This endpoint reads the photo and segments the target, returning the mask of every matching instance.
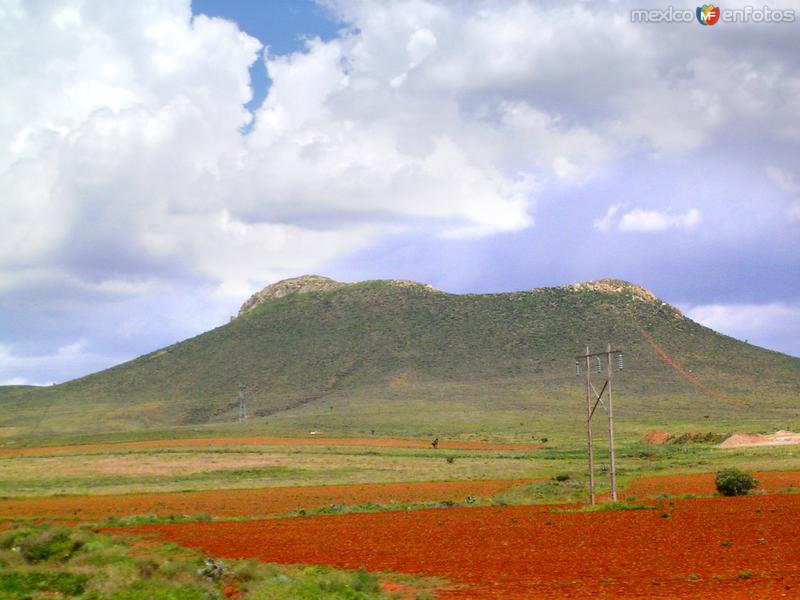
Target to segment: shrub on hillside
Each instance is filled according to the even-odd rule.
[[[750,474],[735,468],[724,469],[718,472],[715,481],[716,487],[719,493],[725,496],[740,496],[745,495],[752,489],[756,488],[758,483]]]

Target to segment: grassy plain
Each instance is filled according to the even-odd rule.
[[[83,442],[107,442],[100,446],[84,444],[38,450],[36,456],[13,456],[11,447],[0,450],[0,488],[4,497],[95,494],[255,488],[382,482],[482,480],[548,480],[559,474],[569,474],[571,481],[583,481],[586,468],[586,452],[583,444],[547,441],[537,450],[470,450],[338,445],[335,439],[326,440],[325,445],[294,445],[170,446],[169,441],[158,447],[129,448],[130,437],[117,436],[117,444],[110,443],[108,438],[81,438]],[[679,444],[649,445],[621,436],[617,449],[617,472],[621,486],[633,478],[660,474],[710,472],[729,465],[755,470],[800,469],[800,454],[797,447],[785,446],[755,448],[721,449],[712,444]],[[606,441],[598,436],[595,449],[600,481],[604,480],[602,471],[608,464]]]

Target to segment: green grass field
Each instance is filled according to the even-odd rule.
[[[330,446],[284,446],[167,447],[142,449],[110,448],[97,450],[81,445],[40,456],[0,457],[0,485],[4,497],[15,497],[220,489],[254,488],[381,482],[477,480],[486,479],[549,479],[559,473],[569,473],[573,480],[583,480],[586,469],[586,450],[582,443],[548,441],[542,449],[530,451],[416,449],[361,446],[338,446],[332,439]],[[618,478],[621,484],[636,477],[668,473],[710,472],[726,466],[765,470],[800,469],[800,452],[793,446],[729,449],[718,448],[711,444],[668,444],[653,447],[622,435],[617,445]],[[595,453],[598,467],[608,464],[606,439],[599,434],[595,439]],[[83,438],[75,441],[101,441],[97,438]]]

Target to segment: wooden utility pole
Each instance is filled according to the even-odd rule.
[[[607,392],[608,408],[607,406],[608,422],[609,456],[609,469],[611,498],[612,502],[617,502],[615,459],[613,419],[612,388],[613,371],[611,342],[607,343]]]
[[[592,431],[592,413],[591,390],[592,390],[589,357],[590,350],[587,345],[586,350],[585,364],[586,372],[586,393],[587,423],[588,468],[588,487],[590,502],[592,506],[595,504],[594,469]]]
[[[619,369],[622,369],[622,352],[618,350],[613,350],[610,341],[605,352],[591,353],[588,346],[584,355],[576,356],[576,375],[580,375],[580,366],[582,362],[586,370],[586,377],[587,431],[588,466],[589,472],[588,483],[590,504],[595,505],[595,493],[592,418],[598,405],[603,405],[607,413],[608,419],[609,461],[610,489],[612,502],[617,502],[614,438],[613,407],[612,403],[613,355],[617,356]],[[590,358],[596,358],[597,362],[598,373],[602,372],[601,356],[606,358],[606,381],[598,394],[591,381],[590,367]],[[602,398],[604,393],[606,394],[607,407]]]

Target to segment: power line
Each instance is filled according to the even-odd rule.
[[[622,350],[613,350],[610,341],[605,352],[591,353],[587,345],[585,354],[575,356],[576,376],[580,376],[581,364],[585,365],[585,397],[587,412],[588,487],[590,504],[595,506],[595,489],[592,418],[598,406],[603,406],[608,416],[609,468],[611,498],[612,502],[617,502],[613,412],[612,391],[613,369],[613,357],[616,357],[618,369],[622,370],[623,366]],[[602,373],[604,361],[606,370],[606,377],[599,394],[591,381],[591,358],[596,360],[598,373]],[[605,394],[607,404],[602,401]]]

